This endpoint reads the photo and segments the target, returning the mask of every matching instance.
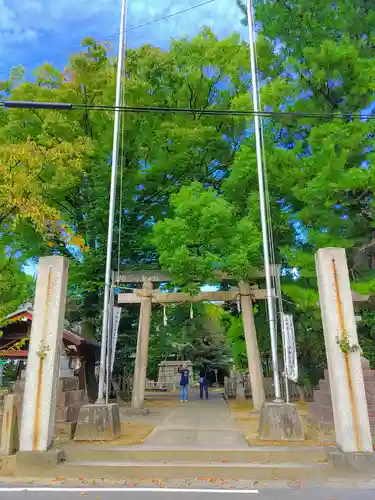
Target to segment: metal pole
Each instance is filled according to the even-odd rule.
[[[258,175],[261,221],[264,258],[264,266],[266,282],[267,296],[267,305],[269,320],[269,326],[271,341],[273,372],[275,390],[275,401],[281,401],[280,381],[278,366],[277,349],[276,320],[273,302],[272,281],[271,277],[269,245],[267,225],[266,206],[264,186],[263,167],[261,132],[261,124],[259,114],[260,109],[258,93],[258,86],[255,50],[254,21],[253,9],[251,0],[247,0],[247,11],[251,68],[252,82],[252,88],[254,115],[254,122]]]
[[[111,386],[111,374],[110,365],[112,354],[112,346],[113,324],[113,315],[114,299],[114,295],[113,280],[109,296],[110,297],[109,302],[108,322],[107,339],[106,365],[105,390],[105,401],[107,405],[109,402],[109,397]],[[111,276],[113,277],[114,272]]]
[[[118,160],[120,121],[121,114],[119,108],[121,104],[121,89],[123,68],[123,64],[125,57],[125,30],[127,18],[127,0],[122,0],[118,54],[116,85],[116,97],[115,101],[116,109],[114,115],[114,126],[111,172],[110,198],[109,205],[108,231],[106,260],[104,300],[101,345],[99,383],[97,403],[104,403],[104,392],[106,365],[106,352],[108,325],[108,316],[111,282],[112,255],[113,237],[113,229],[115,213],[116,187]]]
[[[287,374],[286,369],[287,358],[285,346],[286,345],[285,340],[284,316],[281,287],[280,277],[281,267],[280,265],[274,265],[275,273],[275,277],[277,285],[277,292],[279,307],[280,321],[282,338],[283,354],[284,369],[283,374],[285,386],[285,398],[287,403],[291,402],[290,401],[289,383]]]

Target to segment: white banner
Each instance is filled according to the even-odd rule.
[[[288,378],[294,382],[297,382],[298,378],[298,367],[296,347],[294,327],[293,320],[293,316],[286,314],[282,314],[282,324],[284,345],[285,363],[285,371]]]
[[[120,307],[113,307],[113,311],[112,316],[113,320],[112,331],[112,336],[111,357],[111,364],[110,366],[111,370],[111,374],[113,371],[117,342],[118,337],[118,333],[120,320],[122,308]]]

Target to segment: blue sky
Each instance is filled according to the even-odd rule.
[[[59,67],[63,67],[70,54],[79,48],[82,37],[91,36],[101,40],[111,37],[111,41],[116,45],[119,26],[119,17],[121,0],[0,0],[0,78],[6,77],[10,68],[17,65],[24,65],[29,70],[45,61],[49,62]],[[147,43],[167,47],[171,37],[177,38],[195,35],[202,25],[209,25],[220,38],[236,31],[246,35],[246,29],[240,25],[241,16],[235,0],[216,0],[212,3],[152,25],[132,31],[128,34],[128,44],[133,47]],[[130,28],[199,4],[205,0],[129,0],[129,8],[128,27]]]
[[[89,36],[102,40],[109,39],[117,47],[121,0],[0,0],[0,79],[6,78],[11,68],[18,65],[25,66],[29,71],[46,61],[63,68],[70,54],[79,49],[82,38]],[[218,37],[222,38],[234,32],[238,32],[246,36],[246,29],[239,23],[242,17],[235,0],[216,0],[209,4],[142,28],[131,30],[128,34],[128,46],[133,47],[148,43],[166,48],[171,38],[178,38],[195,35],[203,25],[210,26]],[[204,2],[204,0],[128,0],[128,29],[177,12]],[[34,266],[26,269],[32,275],[35,271]]]

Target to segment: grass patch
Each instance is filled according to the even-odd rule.
[[[107,446],[132,446],[140,444],[144,442],[147,437],[151,434],[155,427],[151,425],[147,425],[130,422],[121,422],[121,436],[117,440],[111,441],[70,441],[69,444],[76,446],[100,446],[104,445]]]

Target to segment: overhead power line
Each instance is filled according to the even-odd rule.
[[[161,21],[167,20],[178,15],[180,15],[196,9],[215,2],[218,0],[207,0],[203,2],[181,10],[175,12],[170,14],[168,14],[150,21],[128,28],[125,31],[126,33],[134,31],[157,23]],[[120,35],[120,32],[115,34],[105,38],[104,37],[104,41],[106,41],[116,37]]]
[[[0,105],[6,108],[31,109],[40,109],[66,111],[82,110],[103,111],[109,112],[118,111],[126,113],[158,113],[162,114],[166,113],[177,114],[193,114],[217,116],[259,116],[267,118],[277,117],[329,119],[375,119],[375,114],[352,112],[338,113],[279,111],[268,111],[240,110],[226,109],[228,110],[216,109],[207,109],[176,107],[169,107],[149,106],[141,107],[78,103],[45,102],[27,101],[15,101],[7,100],[5,101],[0,101]]]

